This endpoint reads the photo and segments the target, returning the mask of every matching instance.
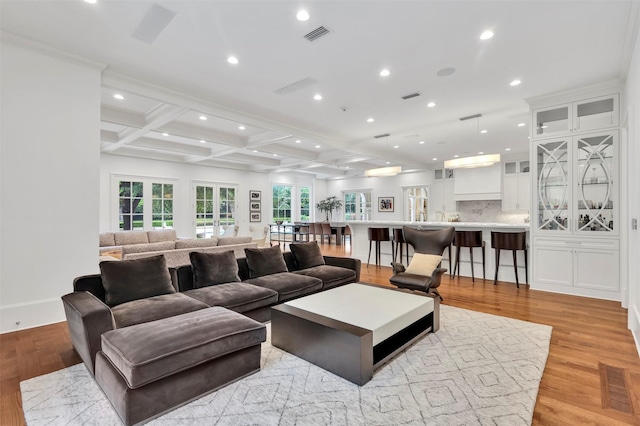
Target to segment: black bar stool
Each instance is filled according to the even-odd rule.
[[[394,228],[393,231],[392,249],[393,251],[393,262],[396,262],[398,251],[400,252],[400,262],[402,262],[403,250],[403,244],[406,251],[406,256],[407,266],[409,263],[409,252],[408,243],[404,239],[403,230],[400,228]],[[395,248],[393,247],[395,241]]]
[[[486,279],[485,258],[485,243],[482,237],[482,231],[455,231],[454,240],[453,244],[456,246],[456,260],[452,276],[455,277],[457,271],[459,276],[460,251],[461,247],[469,247],[472,278],[472,282],[475,282],[474,271],[473,248],[482,248],[483,279]]]
[[[524,250],[526,282],[528,286],[528,264],[527,253],[526,232],[501,232],[491,231],[491,245],[496,251],[495,273],[494,282],[495,286],[497,283],[498,271],[500,255],[500,250],[512,250],[514,268],[517,287],[518,289],[519,287],[516,250]]]
[[[370,244],[367,265],[369,265],[370,258],[371,252],[372,244],[375,240],[375,246],[376,254],[375,252],[376,260],[376,265],[380,264],[381,241],[390,241],[389,228],[368,228],[368,236]]]

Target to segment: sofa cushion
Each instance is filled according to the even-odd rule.
[[[171,282],[171,278],[163,255],[159,255],[148,258],[115,262],[103,262],[99,263],[103,285],[105,289],[105,301],[107,305],[114,306],[131,301],[175,292]]]
[[[238,274],[238,265],[234,253],[230,251],[218,253],[209,253],[191,252],[189,255],[193,273],[193,284],[194,288],[199,288],[213,285],[240,281]]]
[[[149,243],[147,231],[121,231],[114,233],[115,245],[121,245],[140,244]]]
[[[208,308],[210,305],[190,297],[182,293],[174,293],[158,296],[145,298],[124,303],[111,308],[116,328],[128,327],[128,326],[150,322],[202,309]]]
[[[242,236],[238,237],[231,236],[227,237],[222,237],[218,239],[218,246],[232,245],[239,244],[251,243],[252,241],[252,237],[250,236]]]
[[[102,351],[124,378],[130,388],[135,389],[224,355],[249,347],[259,345],[266,340],[266,327],[261,323],[221,307],[206,309],[131,327],[110,331],[102,335]]]
[[[281,251],[280,246],[275,246],[268,248],[244,248],[251,279],[267,275],[288,272],[288,270]]]
[[[442,256],[430,254],[415,253],[409,265],[406,269],[405,272],[409,274],[421,275],[426,276],[431,276],[433,272],[438,266],[442,260]]]
[[[150,243],[170,241],[175,241],[177,238],[176,231],[173,229],[160,229],[147,232],[148,236],[148,240]]]
[[[171,250],[175,249],[175,241],[164,241],[166,242],[161,242],[138,244],[126,245],[122,247],[122,251],[123,255],[134,253],[142,253],[160,251]]]
[[[322,289],[322,281],[317,278],[286,272],[282,272],[250,279],[243,282],[256,285],[277,291],[279,296],[277,302],[282,302],[308,294]]]
[[[344,284],[356,282],[356,272],[351,269],[328,265],[320,265],[313,267],[304,269],[293,272],[299,275],[309,276],[321,279],[323,283],[323,289],[326,289],[338,286]]]
[[[107,232],[103,233],[99,233],[99,246],[102,247],[106,247],[115,246],[115,240],[114,233],[112,232]]]
[[[297,243],[291,243],[290,246],[291,253],[293,254],[294,259],[297,269],[303,269],[326,264],[317,241],[311,241],[313,242]]]
[[[178,249],[191,248],[214,247],[218,245],[218,239],[214,237],[210,238],[192,239],[180,239],[175,241],[175,248]]]
[[[241,282],[230,283],[189,290],[183,294],[203,302],[210,306],[221,306],[242,313],[266,306],[274,305],[278,300],[278,294],[276,291],[263,287]]]

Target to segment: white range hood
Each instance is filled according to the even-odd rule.
[[[494,200],[502,200],[502,185],[501,181],[502,175],[502,162],[489,167],[467,168],[455,169],[454,180],[454,197],[455,201]]]

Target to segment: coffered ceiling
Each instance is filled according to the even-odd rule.
[[[99,0],[93,5],[82,0],[0,1],[3,39],[31,41],[106,65],[103,73],[101,150],[108,153],[262,172],[297,172],[323,179],[361,175],[366,168],[401,164],[405,171],[437,168],[455,155],[474,155],[479,151],[514,157],[527,156],[529,127],[527,98],[612,80],[623,81],[638,25],[638,1],[301,1],[137,1]],[[327,33],[311,42],[305,36],[323,26]],[[310,13],[307,22],[295,18],[301,8]],[[479,39],[484,30],[494,31],[492,39]],[[481,118],[463,121],[458,118],[481,113]],[[229,56],[237,57],[238,64],[226,62]],[[388,76],[379,75],[384,68],[390,71]]]

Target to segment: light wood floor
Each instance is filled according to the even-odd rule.
[[[500,283],[495,287],[490,280],[476,279],[475,283],[466,278],[452,279],[445,274],[440,291],[447,305],[549,325],[553,327],[549,356],[540,387],[533,418],[533,425],[640,425],[640,361],[631,334],[626,326],[627,312],[619,303],[530,290],[523,286],[518,290],[514,284]],[[0,335],[0,425],[24,425],[19,387],[20,381],[68,367],[80,362],[71,345],[66,322]],[[389,286],[390,267],[363,266],[360,281]],[[349,256],[349,246],[339,247],[323,243],[322,248],[324,254]]]

